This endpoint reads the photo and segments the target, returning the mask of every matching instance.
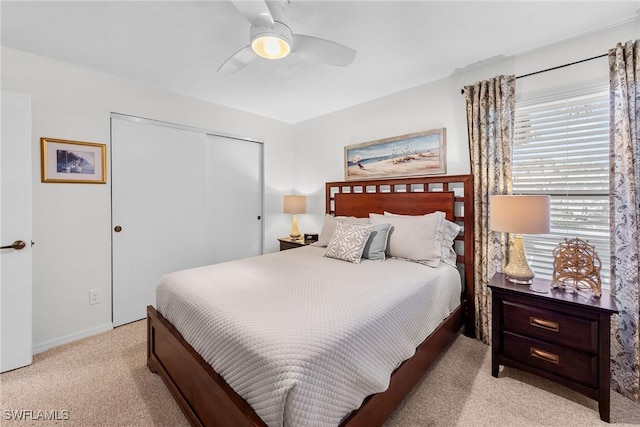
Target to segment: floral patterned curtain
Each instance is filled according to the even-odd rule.
[[[475,301],[476,337],[486,343],[490,344],[491,334],[490,324],[491,314],[491,298],[487,285],[494,273],[501,270],[506,260],[507,243],[501,233],[491,232],[489,228],[489,195],[500,194],[511,194],[512,183],[511,174],[511,151],[514,129],[515,101],[515,76],[498,76],[492,79],[464,87],[466,101],[468,133],[471,161],[471,168],[474,179],[475,249]]]
[[[638,401],[640,397],[640,338],[639,334],[640,290],[640,39],[623,45],[620,43],[609,51],[610,87],[610,166],[611,292],[615,299],[620,313],[612,318],[611,354],[612,388],[633,400]]]

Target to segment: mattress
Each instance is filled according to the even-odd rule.
[[[195,349],[255,411],[268,426],[335,426],[353,410],[359,408],[366,396],[386,390],[392,371],[415,353],[415,348],[460,304],[461,282],[458,270],[444,263],[435,268],[396,259],[381,261],[363,260],[360,265],[323,257],[325,248],[307,247],[177,272],[163,276],[157,285],[157,309]]]

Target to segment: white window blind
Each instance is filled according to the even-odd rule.
[[[553,249],[566,238],[579,237],[595,247],[602,264],[601,276],[603,287],[609,287],[610,266],[609,259],[609,108],[608,89],[602,87],[577,94],[567,94],[541,100],[516,103],[516,110],[512,170],[514,194],[549,194],[551,198],[551,233],[544,235],[528,235],[525,239],[525,246],[530,263],[537,276],[550,279],[553,271]]]

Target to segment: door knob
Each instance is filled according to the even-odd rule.
[[[122,227],[118,225],[119,226],[115,226],[114,229],[114,231],[118,233],[122,231]]]
[[[0,249],[12,249],[19,250],[23,249],[26,245],[27,244],[23,241],[19,240],[15,241],[10,245],[1,246]]]

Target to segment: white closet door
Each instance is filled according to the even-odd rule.
[[[31,105],[31,98],[26,95],[2,91],[2,105],[1,118],[2,122],[0,152],[0,246],[12,246],[15,241],[24,242],[25,246],[21,249],[7,248],[0,250],[0,373],[32,364],[32,250],[31,246],[32,224],[32,210]]]
[[[216,248],[213,262],[220,262],[259,255],[262,251],[262,168],[262,145],[253,142],[209,135],[207,147],[207,182],[209,187],[207,193],[211,195],[208,199],[209,204],[208,209],[213,219],[211,223],[211,235]]]
[[[240,215],[218,217],[219,213],[229,209],[235,212],[236,199],[241,199],[249,190],[225,195],[226,187],[235,185],[237,176],[227,175],[234,170],[233,163],[243,163],[248,161],[242,148],[244,141],[229,140],[233,145],[221,143],[221,150],[218,154],[212,138],[201,132],[173,128],[150,123],[112,118],[112,169],[113,319],[114,327],[146,317],[146,305],[155,305],[155,287],[159,278],[166,273],[241,257],[261,254],[261,230],[257,215],[261,215],[261,208],[253,217],[259,228],[247,227]],[[246,185],[259,191],[259,206],[262,206],[260,173],[254,181],[247,180]],[[219,228],[238,230],[231,242]],[[249,242],[243,253],[234,249],[237,241]],[[261,144],[248,142],[260,151]],[[261,163],[250,166],[259,172]],[[219,171],[223,167],[227,172]]]

